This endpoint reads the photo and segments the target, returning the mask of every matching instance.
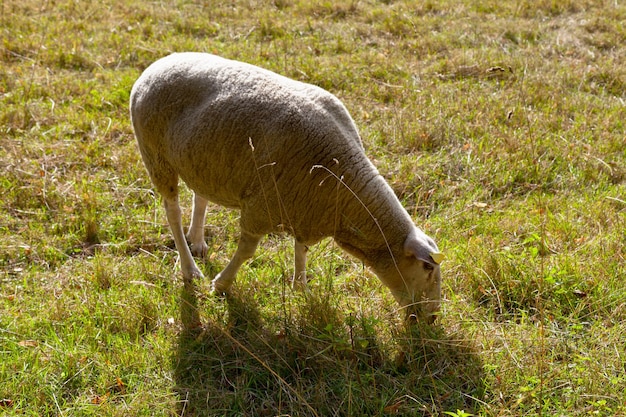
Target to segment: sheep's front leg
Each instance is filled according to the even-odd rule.
[[[168,222],[169,225],[174,238],[176,248],[179,254],[181,264],[181,268],[184,280],[190,282],[192,281],[194,277],[203,278],[203,274],[198,268],[194,261],[190,250],[185,238],[182,222],[182,216],[177,195],[170,197],[163,197],[164,205]]]
[[[208,246],[204,239],[204,229],[206,209],[208,201],[194,192],[192,216],[191,223],[187,235],[187,240],[190,244],[191,253],[195,256],[204,258],[206,255],[208,250]]]
[[[295,262],[294,269],[294,274],[293,278],[292,283],[293,288],[301,289],[305,287],[307,282],[306,271],[306,262],[308,247],[296,239],[294,239],[295,244],[294,247]]]
[[[214,292],[219,293],[223,293],[228,291],[235,280],[238,271],[242,264],[253,256],[260,239],[260,237],[242,231],[237,250],[229,263],[224,270],[219,273],[212,282],[213,286]]]

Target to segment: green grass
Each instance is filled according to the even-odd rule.
[[[0,4],[0,414],[9,416],[276,415],[321,416],[402,415],[569,416],[626,414],[626,258],[626,72],[624,68],[626,7],[617,1],[468,1],[349,0],[308,2],[297,0],[164,3],[114,0],[103,2],[8,0]],[[152,190],[132,136],[127,109],[130,88],[144,67],[169,51],[206,51],[256,64],[330,90],[344,101],[361,129],[366,149],[419,225],[435,238],[448,256],[443,268],[444,311],[436,327],[406,329],[391,297],[370,271],[325,240],[310,254],[310,293],[293,293],[284,282],[291,275],[291,240],[277,235],[265,238],[253,261],[243,267],[233,294],[224,300],[209,295],[209,280],[184,287],[159,197]],[[209,256],[200,266],[210,279],[229,261],[237,238],[238,213],[211,206],[208,215]]]

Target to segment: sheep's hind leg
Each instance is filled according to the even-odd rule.
[[[204,228],[206,213],[206,209],[208,201],[194,192],[193,206],[191,223],[186,238],[190,245],[191,253],[195,256],[204,258],[206,255],[208,250],[208,246],[204,238]]]
[[[307,283],[306,270],[306,262],[308,247],[294,238],[294,255],[295,260],[294,267],[294,275],[292,281],[292,287],[295,289],[301,289],[305,288]]]
[[[170,196],[163,196],[164,205],[168,222],[175,241],[176,248],[179,254],[181,264],[181,268],[184,280],[189,282],[193,280],[194,277],[203,278],[203,274],[198,268],[194,261],[190,250],[185,238],[182,222],[182,216],[177,194]]]
[[[235,280],[238,271],[242,264],[253,256],[260,239],[260,237],[242,231],[242,234],[239,240],[238,247],[233,257],[225,269],[218,274],[212,282],[213,286],[214,292],[220,294],[228,291]]]

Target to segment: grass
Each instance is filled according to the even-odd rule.
[[[569,416],[626,414],[626,289],[626,191],[625,102],[626,6],[614,1],[457,1],[351,0],[305,2],[297,0],[164,3],[114,0],[103,2],[9,0],[0,2],[0,191],[0,413],[7,416],[276,415],[402,415]],[[368,153],[419,224],[445,250],[443,314],[436,327],[407,329],[401,324],[393,300],[371,272],[326,240],[310,252],[311,292],[295,294],[284,284],[291,271],[290,241],[279,236],[267,236],[252,262],[243,268],[233,295],[224,300],[209,296],[209,280],[184,287],[159,197],[153,192],[132,137],[127,108],[130,87],[143,68],[170,51],[206,51],[250,62],[328,89],[344,101],[360,127]],[[233,254],[237,233],[237,214],[212,205],[208,215],[209,257],[200,266],[208,277],[214,276]]]

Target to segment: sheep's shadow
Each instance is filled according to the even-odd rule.
[[[181,291],[180,315],[183,326],[173,358],[175,389],[179,402],[178,415],[199,416],[228,415],[377,415],[388,413],[407,415],[440,415],[444,411],[463,410],[474,413],[479,411],[486,389],[482,363],[475,349],[462,336],[447,334],[441,327],[415,328],[400,331],[396,352],[390,353],[383,340],[367,322],[372,318],[348,316],[337,308],[329,308],[324,297],[308,296],[301,317],[291,317],[280,323],[263,323],[258,303],[253,299],[243,299],[234,294],[216,302],[224,302],[225,321],[201,323],[198,307],[199,290],[192,283],[186,283]],[[323,308],[325,314],[306,314]],[[310,317],[316,317],[314,324],[309,322]]]

